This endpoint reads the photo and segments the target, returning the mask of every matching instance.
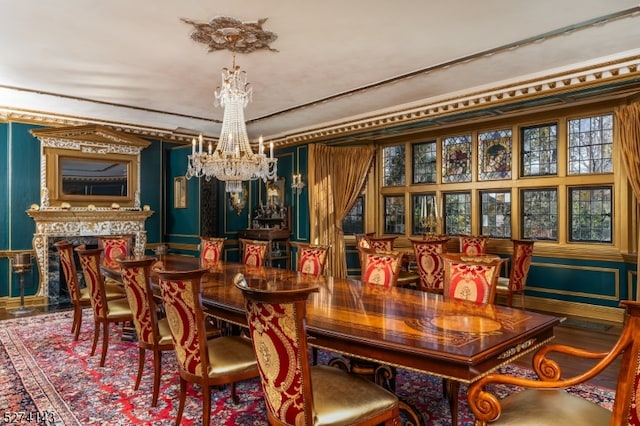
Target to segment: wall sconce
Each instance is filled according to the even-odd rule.
[[[291,187],[295,192],[299,196],[302,191],[302,190],[305,186],[305,182],[302,182],[301,174],[294,174],[292,177],[292,182]]]

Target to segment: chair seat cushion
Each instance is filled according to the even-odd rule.
[[[251,342],[245,338],[234,336],[222,336],[207,341],[209,361],[209,370],[208,374],[209,378],[215,378],[219,376],[225,376],[251,370],[253,369],[257,371],[257,363]]]
[[[158,344],[163,345],[171,344],[173,341],[171,333],[168,322],[167,318],[163,318],[158,320],[159,339]]]
[[[80,287],[79,293],[80,291],[80,296],[79,300],[82,302],[90,302],[90,293],[89,288],[85,287],[81,288]]]
[[[498,277],[497,285],[496,290],[498,291],[505,292],[509,291],[509,278],[507,277]]]
[[[133,315],[127,299],[125,298],[118,299],[108,300],[108,313],[107,318],[112,319],[121,319],[125,320],[132,319]]]
[[[337,368],[319,365],[311,368],[311,375],[313,391],[313,400],[316,418],[314,425],[354,424],[373,417],[391,409],[398,404],[398,398],[394,395],[381,387],[371,382],[354,375],[349,374]]]
[[[611,412],[603,407],[579,397],[571,395],[563,390],[535,389],[528,389],[505,398],[502,402],[502,413],[498,420],[490,424],[495,425],[541,426],[548,425],[579,425],[583,426],[594,425],[609,425]]]
[[[126,297],[124,291],[120,285],[110,285],[105,287],[106,295],[107,300],[120,299]],[[84,287],[80,289],[80,302],[85,303],[90,303],[90,292],[88,287]]]

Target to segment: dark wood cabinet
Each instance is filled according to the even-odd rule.
[[[262,207],[257,208],[252,220],[252,228],[238,231],[238,237],[256,240],[270,241],[267,257],[267,266],[285,266],[288,270],[290,267],[290,248],[288,243],[291,232],[291,206],[285,206],[273,209]]]

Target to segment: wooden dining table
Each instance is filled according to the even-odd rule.
[[[357,280],[307,275],[290,270],[266,267],[252,267],[235,263],[223,262],[207,271],[202,280],[202,302],[205,310],[214,317],[242,326],[247,326],[243,295],[233,283],[236,274],[242,273],[250,286],[282,289],[313,285],[318,287],[318,291],[310,296],[307,303],[307,332],[312,346],[346,356],[428,374],[446,379],[451,383],[448,396],[453,425],[457,424],[459,388],[461,384],[469,384],[545,344],[554,337],[554,328],[560,321],[558,317],[496,305],[477,304],[411,289],[364,284]],[[187,270],[200,268],[199,259],[185,256],[165,255],[158,266],[167,270]],[[117,279],[120,272],[105,270],[105,274]],[[157,275],[152,271],[151,282],[157,284]]]

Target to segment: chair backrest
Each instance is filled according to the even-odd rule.
[[[367,233],[363,234],[354,234],[356,242],[356,249],[361,248],[371,248],[370,244],[368,240],[368,239],[372,237],[376,234],[374,233]]]
[[[328,245],[320,245],[297,242],[289,242],[291,246],[296,248],[296,271],[307,274],[318,276],[324,273],[327,257],[330,246]]]
[[[156,307],[149,279],[151,267],[157,259],[151,257],[139,259],[118,259],[121,269],[122,281],[124,285],[126,294],[133,314],[133,320],[137,335],[138,341],[150,345],[158,343],[160,336],[158,325],[158,320]]]
[[[157,271],[163,303],[176,351],[176,356],[181,374],[195,379],[203,377],[208,374],[209,362],[206,341],[205,323],[200,290],[200,281],[206,269],[185,271]]]
[[[309,287],[283,291],[269,291],[264,288],[249,287],[241,275],[234,280],[236,286],[242,291],[245,298],[245,305],[251,340],[256,354],[270,424],[293,425],[314,425],[313,390],[311,380],[307,341],[305,329],[306,301],[311,292],[318,291],[317,287]]]
[[[512,291],[520,291],[524,289],[530,266],[533,252],[534,242],[533,240],[513,240],[513,253],[511,269],[509,277],[509,289]]]
[[[489,237],[483,236],[459,235],[460,247],[460,253],[467,255],[476,255],[485,254],[488,238]]]
[[[60,258],[60,260],[72,304],[80,301],[80,290],[75,260],[74,259],[73,244],[65,240],[54,242],[54,245],[58,251]]]
[[[118,269],[120,266],[116,259],[131,255],[133,243],[133,236],[127,235],[120,236],[98,237],[98,247],[103,249],[102,262],[102,266],[112,269]]]
[[[447,247],[448,237],[435,240],[411,240],[412,242],[418,272],[420,279],[419,284],[419,288],[424,291],[442,293],[444,280],[444,261],[440,255],[446,252]]]
[[[250,266],[264,266],[266,263],[267,255],[269,248],[269,242],[267,241],[243,239],[241,237],[239,240],[241,247],[242,258],[241,263]]]
[[[90,298],[94,316],[97,318],[107,318],[108,312],[108,308],[105,287],[102,274],[100,270],[101,259],[103,252],[103,248],[89,249],[82,245],[75,248],[76,252],[78,253],[85,281],[89,289],[91,297]]]
[[[369,244],[369,248],[376,250],[392,251],[394,248],[394,243],[398,236],[386,237],[378,237],[368,236],[367,240]]]
[[[494,303],[498,278],[504,259],[487,258],[470,256],[452,257],[448,257],[447,254],[442,254],[445,269],[444,280],[444,296],[472,301],[478,303]]]
[[[225,238],[209,237],[200,237],[201,241],[200,250],[200,259],[201,267],[208,268],[218,265],[222,259],[225,240]]]
[[[403,254],[398,251],[390,251],[359,249],[362,263],[362,268],[361,281],[365,283],[377,284],[387,287],[391,287],[396,286],[400,272]]]

